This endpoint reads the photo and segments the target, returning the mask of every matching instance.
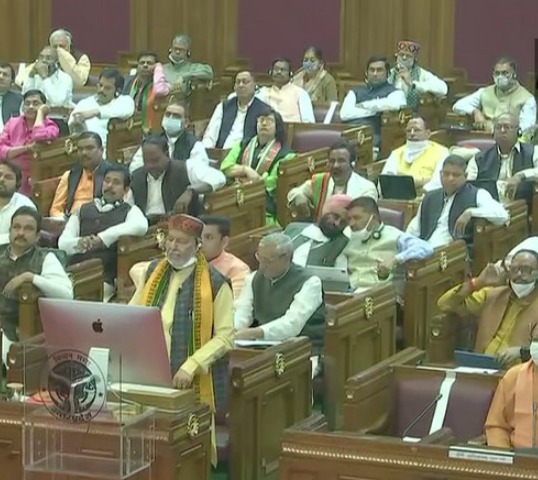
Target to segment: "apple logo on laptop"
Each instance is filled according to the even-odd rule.
[[[95,333],[103,333],[103,327],[102,323],[100,319],[98,319],[98,320],[92,323],[92,328]]]

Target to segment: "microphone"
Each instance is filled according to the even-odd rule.
[[[536,432],[536,424],[538,405],[536,401],[534,401],[532,405],[533,414],[532,417],[532,448],[536,447],[535,446]]]
[[[412,428],[434,407],[443,396],[442,394],[438,394],[419,414],[418,416],[413,419],[413,420],[404,431],[402,435],[402,438],[407,436],[407,435]]]

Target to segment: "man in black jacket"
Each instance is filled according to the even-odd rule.
[[[10,63],[0,62],[0,104],[1,108],[0,123],[0,134],[4,126],[11,117],[18,116],[20,115],[20,109],[22,101],[22,96],[20,93],[10,90],[15,77],[15,73]]]

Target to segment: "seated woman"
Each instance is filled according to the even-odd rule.
[[[39,90],[28,90],[23,96],[22,115],[18,117],[12,117],[6,124],[0,137],[0,161],[8,160],[22,169],[22,180],[19,193],[30,196],[31,188],[29,181],[31,166],[31,151],[36,142],[45,142],[59,137],[59,126],[48,117],[49,108],[46,104],[46,96]]]
[[[220,168],[227,178],[235,179],[241,182],[250,182],[258,180],[264,180],[266,191],[266,221],[268,225],[277,224],[276,217],[276,189],[278,177],[278,171],[277,167],[280,161],[289,159],[297,156],[291,150],[286,143],[284,123],[280,114],[268,107],[256,117],[257,127],[257,135],[247,140],[244,140],[232,148],[221,164]]]
[[[337,101],[337,89],[335,79],[325,68],[322,52],[318,47],[311,46],[304,52],[302,67],[293,77],[292,83],[306,90],[313,102],[328,102]]]

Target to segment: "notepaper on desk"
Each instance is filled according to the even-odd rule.
[[[283,342],[279,341],[259,340],[235,340],[235,346],[244,348],[249,347],[269,347],[281,344]]]

